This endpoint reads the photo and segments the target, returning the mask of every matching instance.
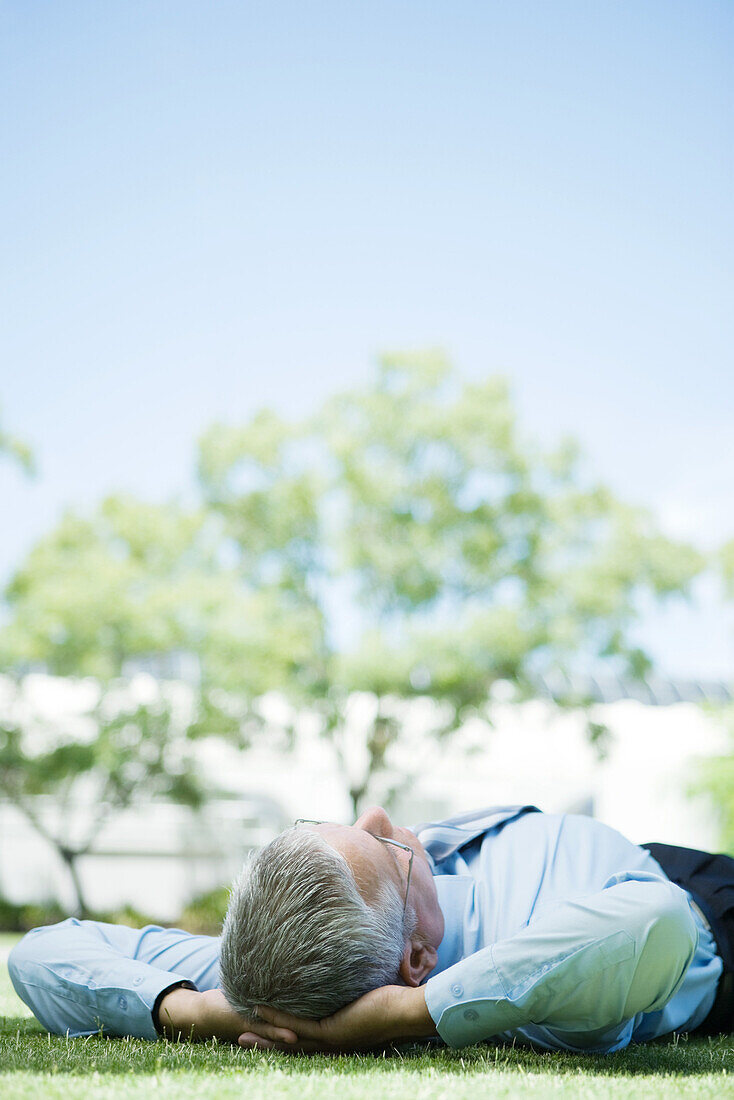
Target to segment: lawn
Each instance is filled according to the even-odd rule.
[[[16,997],[9,982],[5,958],[16,937],[0,936],[0,1096],[5,1100],[141,1098],[153,1095],[183,1100],[228,1100],[236,1097],[251,1100],[331,1100],[372,1100],[404,1096],[421,1100],[474,1100],[478,1096],[504,1097],[613,1098],[686,1096],[707,1097],[734,1096],[734,1044],[731,1039],[680,1039],[636,1047],[608,1057],[568,1056],[486,1045],[462,1051],[405,1049],[390,1055],[304,1058],[269,1052],[249,1052],[216,1045],[180,1045],[133,1040],[67,1039],[47,1036]]]

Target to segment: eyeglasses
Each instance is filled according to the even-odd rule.
[[[370,834],[377,840],[381,842],[398,848],[409,853],[409,860],[405,896],[403,913],[406,914],[408,895],[411,878],[414,854],[414,850],[407,845],[396,841],[390,838]],[[327,823],[323,821],[310,819],[297,819],[294,824],[294,827],[302,824],[311,824],[318,825]]]

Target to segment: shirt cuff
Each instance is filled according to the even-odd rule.
[[[146,965],[141,967],[142,972],[135,977],[123,988],[110,987],[97,990],[97,1008],[102,1030],[115,1035],[129,1035],[149,1040],[157,1040],[162,1036],[155,1026],[153,1012],[165,993],[180,985],[196,990],[196,986],[183,976],[167,971],[150,972],[153,968]],[[104,1021],[114,1021],[114,1026],[105,1025]]]
[[[482,968],[479,982],[472,960],[464,960],[428,980],[425,986],[426,1005],[440,1036],[452,1048],[476,1043],[517,1026],[522,1018],[522,1012],[514,1005],[508,1002],[504,988],[493,966]]]

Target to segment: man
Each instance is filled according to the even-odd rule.
[[[306,821],[280,835],[256,856],[234,888],[221,941],[153,927],[139,931],[74,920],[29,933],[13,950],[8,965],[17,992],[50,1031],[86,1035],[101,1029],[112,1035],[210,1037],[293,1051],[360,1049],[399,1040],[440,1038],[455,1048],[486,1039],[515,1040],[546,1049],[607,1052],[676,1031],[729,1028],[733,1017],[730,934],[734,910],[734,860],[652,845],[669,872],[648,852],[590,817],[543,814],[531,807],[505,807],[410,829],[395,827],[383,809],[371,808],[352,827]]]

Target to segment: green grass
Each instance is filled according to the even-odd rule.
[[[628,1098],[699,1097],[734,1097],[734,1042],[728,1038],[662,1041],[605,1057],[547,1054],[488,1045],[457,1051],[412,1048],[385,1055],[304,1058],[269,1052],[248,1052],[214,1044],[190,1045],[93,1038],[69,1040],[46,1035],[13,993],[4,963],[0,967],[0,1096],[5,1100],[36,1100],[77,1098],[137,1100],[152,1096],[182,1100],[281,1100],[376,1100],[409,1097],[418,1100],[474,1100],[478,1097]],[[18,937],[0,936],[0,951],[6,951]]]

